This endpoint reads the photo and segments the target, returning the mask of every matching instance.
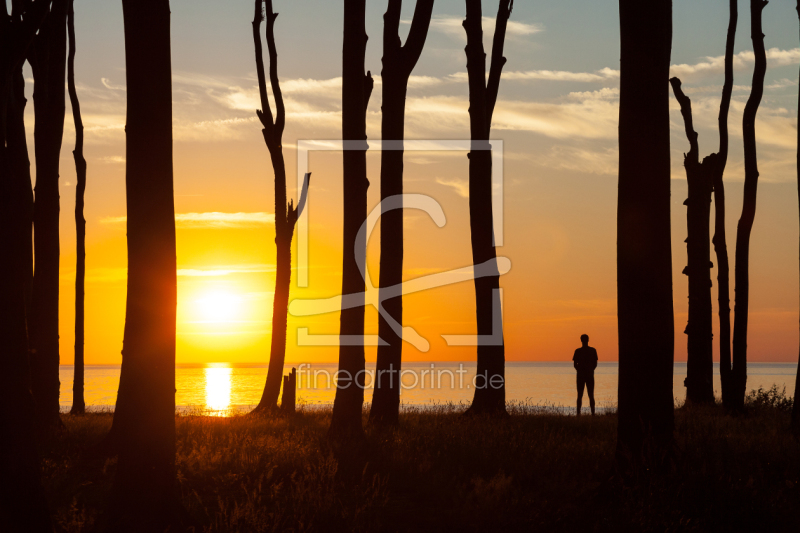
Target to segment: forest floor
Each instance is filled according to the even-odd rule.
[[[347,458],[336,460],[326,438],[331,410],[302,410],[293,416],[267,419],[180,416],[176,417],[178,490],[183,504],[202,531],[227,532],[300,531],[743,531],[800,531],[800,440],[789,431],[789,416],[785,402],[765,395],[765,401],[750,401],[747,413],[730,417],[719,407],[676,409],[674,454],[666,471],[624,480],[615,470],[616,415],[576,418],[521,405],[511,408],[512,416],[499,420],[462,417],[458,406],[437,406],[404,412],[394,432],[367,431],[366,441]],[[116,460],[90,454],[111,427],[111,414],[91,414],[83,416],[62,416],[68,432],[43,445],[43,478],[53,515],[62,532],[92,531],[113,480]]]

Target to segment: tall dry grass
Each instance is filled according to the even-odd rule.
[[[367,431],[367,441],[337,462],[325,438],[331,411],[304,409],[294,417],[266,419],[177,416],[177,487],[184,506],[197,524],[197,532],[325,531],[800,531],[800,443],[788,430],[788,412],[762,396],[751,400],[748,414],[732,417],[718,407],[677,409],[673,470],[625,484],[614,472],[615,414],[577,418],[533,406],[512,405],[510,417],[500,420],[461,417],[460,406],[444,405],[405,410],[396,432]],[[70,432],[44,446],[43,474],[56,520],[65,532],[92,531],[113,477],[116,460],[93,456],[90,451],[110,428],[111,414],[94,414],[81,417],[63,416]]]

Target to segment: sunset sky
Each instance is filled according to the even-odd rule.
[[[503,142],[503,243],[497,254],[510,259],[511,271],[502,277],[507,359],[512,360],[569,360],[583,333],[588,333],[602,360],[616,360],[616,199],[619,32],[617,2],[583,0],[516,1],[508,29],[505,66],[491,136]],[[251,28],[253,1],[172,0],[172,39],[175,199],[178,246],[178,362],[267,362],[274,279],[273,174],[254,109],[259,108]],[[87,186],[86,362],[92,364],[120,362],[126,287],[125,192],[125,64],[121,3],[104,0],[78,0],[75,5],[77,41],[76,76],[86,130]],[[768,61],[765,92],[756,124],[761,179],[751,251],[750,359],[760,361],[793,361],[798,353],[798,205],[795,164],[799,50],[797,15],[792,1],[775,0],[763,11]],[[342,2],[314,0],[275,0],[279,68],[287,113],[284,141],[290,196],[295,197],[298,140],[332,140],[340,137]],[[425,49],[410,81],[406,115],[406,139],[457,140],[469,137],[463,0],[437,0]],[[406,213],[406,279],[468,266],[471,260],[467,197],[467,158],[464,152],[406,152],[405,192],[428,194],[442,205],[447,223],[441,228],[419,210]],[[721,87],[728,1],[674,0],[673,69],[692,101],[701,157],[718,149],[716,124]],[[340,292],[342,203],[341,152],[318,152],[310,156],[308,288],[297,288],[293,272],[292,298],[328,298]],[[473,284],[468,281],[410,295],[405,300],[405,321],[431,343],[427,353],[405,344],[404,358],[418,361],[475,360],[475,348],[447,346],[441,335],[475,333]],[[753,64],[749,31],[749,2],[740,1],[734,90],[730,117],[731,149],[726,176],[728,239],[732,264],[743,182],[741,115],[749,93]],[[73,128],[68,104],[61,164],[61,362],[72,363],[75,258]],[[676,360],[685,360],[687,295],[684,202],[687,190],[682,158],[688,147],[676,101],[672,98],[673,250]],[[338,334],[338,313],[289,318],[287,362],[336,361],[337,346],[297,346],[297,327],[307,327],[310,335]],[[380,139],[380,87],[382,19],[386,1],[367,1],[367,65],[376,81],[367,116],[368,138]],[[369,154],[370,210],[379,199],[379,151]],[[26,65],[27,131],[33,160],[32,75]],[[497,1],[484,1],[485,42],[489,53]],[[378,231],[369,244],[369,273],[378,283]],[[404,1],[402,32],[407,32],[415,3]],[[377,334],[377,312],[367,309],[367,334]],[[375,360],[375,347],[367,348],[367,360]],[[716,306],[716,267],[712,295]]]

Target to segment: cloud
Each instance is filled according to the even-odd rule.
[[[233,213],[211,212],[204,212],[202,213],[181,213],[175,215],[176,227],[184,229],[209,228],[242,228],[255,227],[274,223],[274,214],[270,214],[265,212],[257,212],[247,213],[243,212]],[[123,216],[119,217],[108,217],[101,219],[100,223],[107,224],[121,224],[126,223],[128,217]]]
[[[464,19],[460,17],[454,17],[440,16],[432,18],[430,25],[431,29],[450,35],[455,35],[464,36],[465,32],[462,25]],[[527,36],[544,31],[544,25],[537,23],[526,23],[508,20],[506,33],[510,36]],[[493,17],[483,16],[482,23],[485,36],[489,36],[493,35],[496,21]],[[402,20],[402,24],[410,24],[411,20]]]
[[[785,79],[778,80],[772,83],[765,86],[765,89],[780,89],[798,85],[798,80],[791,80],[784,78]]]
[[[196,122],[176,121],[173,130],[173,136],[175,140],[182,141],[192,140],[199,141],[228,139],[237,138],[245,133],[239,127],[244,125],[257,124],[258,120],[256,116],[238,117],[225,118]]]
[[[117,164],[123,164],[126,162],[126,158],[122,156],[106,156],[97,158],[97,161],[102,163]]]
[[[540,80],[559,81],[582,82],[600,82],[619,78],[619,71],[608,68],[604,68],[595,72],[578,72],[558,71],[544,70],[518,71],[506,72],[502,74],[501,80]]]
[[[579,93],[562,101],[548,102],[515,101],[499,99],[493,115],[492,126],[493,131],[505,130],[534,132],[558,139],[568,138],[617,139],[618,99],[614,97],[616,89],[604,89],[599,91]],[[435,96],[422,98],[408,98],[407,103],[407,122],[413,136],[432,135],[461,135],[469,129],[468,103],[463,97]]]
[[[274,264],[241,264],[237,265],[221,265],[208,268],[181,268],[177,270],[177,275],[184,277],[215,277],[224,276],[232,274],[255,273],[274,272],[276,268]]]
[[[724,56],[708,56],[705,60],[691,65],[687,64],[682,64],[672,65],[670,69],[670,76],[685,77],[700,74],[724,72]],[[769,67],[777,67],[796,64],[800,63],[800,48],[796,48],[788,50],[783,50],[776,48],[770,48],[766,53]],[[755,57],[753,51],[747,50],[734,55],[733,59],[734,69],[740,69],[755,62]]]
[[[612,139],[617,138],[618,112],[618,101],[590,98],[575,102],[560,103],[516,102],[508,102],[498,103],[493,118],[493,130],[510,130],[535,132],[554,138],[573,138]]]
[[[619,88],[604,88],[594,91],[570,92],[568,98],[582,101],[589,100],[605,100],[618,99],[620,94]]]
[[[127,90],[126,86],[113,84],[109,79],[105,78],[101,78],[101,82],[103,86],[110,90],[119,91],[125,91]]]
[[[458,195],[465,198],[469,198],[469,186],[467,181],[461,180],[454,180],[443,178],[436,177],[435,181],[441,185],[453,188]]]
[[[244,263],[232,265],[217,265],[201,268],[177,268],[177,277],[216,277],[237,274],[243,274],[275,272],[275,264]],[[86,276],[86,282],[119,282],[127,280],[127,267],[103,267],[87,269]],[[74,282],[76,271],[72,270],[62,270],[60,281],[67,283]]]
[[[536,163],[546,167],[564,170],[570,170],[599,175],[617,175],[619,154],[617,147],[591,149],[578,147],[558,145],[552,147],[545,155],[530,157]]]

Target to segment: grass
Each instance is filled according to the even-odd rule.
[[[615,414],[577,418],[523,405],[513,406],[507,420],[486,420],[460,417],[461,408],[449,405],[407,410],[394,433],[370,432],[359,458],[346,464],[336,461],[325,439],[331,411],[305,410],[292,417],[261,420],[180,415],[176,419],[178,488],[183,504],[205,532],[323,531],[799,531],[800,522],[800,442],[788,431],[789,419],[785,397],[773,389],[750,397],[748,413],[733,418],[717,407],[676,409],[675,460],[669,473],[625,484],[614,474]],[[68,532],[92,531],[113,478],[116,460],[90,457],[86,451],[101,440],[111,425],[111,414],[92,414],[80,417],[64,415],[68,433],[44,447],[43,473],[51,507],[59,527]]]

